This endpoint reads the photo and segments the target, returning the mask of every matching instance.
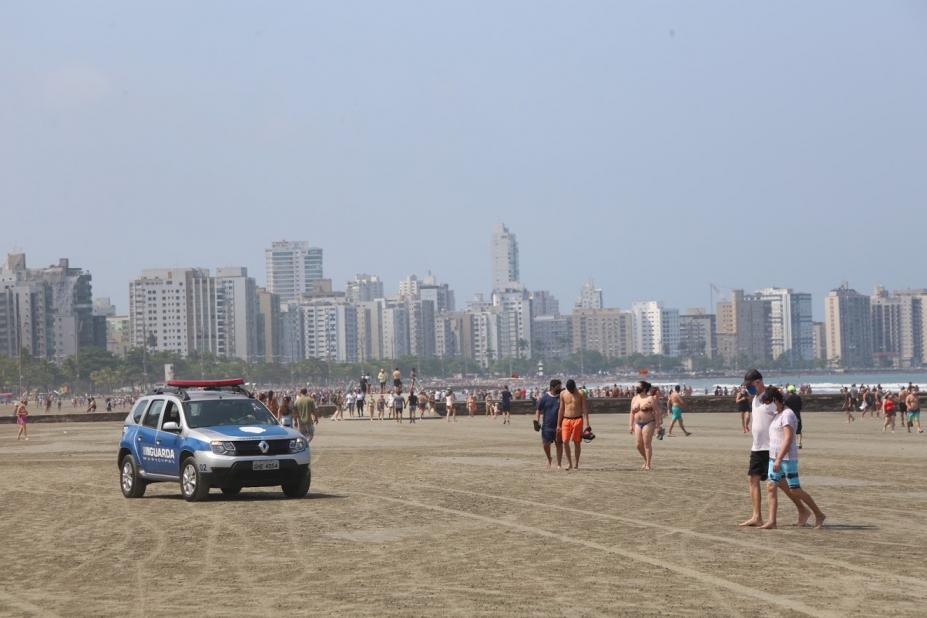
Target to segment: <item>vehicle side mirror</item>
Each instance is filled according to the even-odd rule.
[[[162,430],[168,432],[179,432],[180,428],[179,424],[175,422],[165,422],[162,426]]]

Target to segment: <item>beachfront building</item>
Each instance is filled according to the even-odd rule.
[[[840,287],[831,291],[825,299],[825,323],[827,350],[827,361],[831,366],[848,368],[853,367],[870,367],[872,363],[872,334],[870,298],[851,289],[845,283]]]
[[[607,358],[623,358],[631,355],[635,350],[634,318],[632,312],[616,308],[576,308],[570,317],[571,333],[571,352],[594,351]],[[662,314],[656,318],[662,321]],[[657,333],[662,332],[662,326]]]
[[[872,330],[872,343],[873,359],[876,366],[905,368],[920,365],[924,357],[924,330],[925,324],[923,308],[927,295],[927,290],[904,290],[890,293],[882,287],[878,287],[870,297],[870,306]]]
[[[575,308],[584,309],[602,309],[604,306],[604,297],[602,288],[596,288],[591,278],[581,288],[579,296],[576,301]]]
[[[516,289],[495,290],[492,295],[492,305],[498,316],[498,346],[496,350],[498,358],[532,358],[531,303],[530,294],[523,288]]]
[[[734,367],[758,364],[771,359],[770,343],[771,339],[770,303],[758,296],[745,294],[742,289],[732,289],[730,300],[717,302],[716,309],[718,351],[727,366]]]
[[[300,323],[302,330],[302,357],[306,359],[316,359],[330,362],[349,363],[357,362],[357,341],[356,308],[339,299],[327,298],[309,300],[298,304],[298,310],[301,316]]]
[[[148,269],[129,284],[129,341],[131,347],[173,352],[186,356],[193,354],[210,354],[223,358],[238,358],[249,361],[258,356],[256,336],[258,307],[255,282],[242,267],[219,268],[216,277],[211,276],[207,269],[195,268]]]
[[[532,318],[543,316],[560,316],[560,311],[559,301],[550,291],[544,290],[537,290],[530,293],[531,301]]]
[[[504,224],[497,224],[493,229],[490,249],[492,273],[492,290],[495,291],[521,287],[520,281],[518,244],[515,235],[511,233]]]
[[[68,259],[62,259],[55,265],[37,269],[27,268],[25,253],[9,254],[5,263],[0,268],[0,355],[15,356],[23,349],[30,356],[59,362],[78,353],[82,347],[105,347],[105,317],[93,315],[92,278],[90,272],[71,267]]]
[[[382,280],[377,275],[361,274],[356,274],[353,280],[347,282],[346,286],[345,295],[348,302],[355,303],[369,302],[384,297],[384,288]]]
[[[692,308],[679,317],[680,330],[679,349],[680,356],[691,359],[700,358],[711,359],[717,357],[717,339],[716,316],[712,314],[708,314],[704,309]]]
[[[533,338],[532,347],[534,357],[542,359],[561,359],[569,355],[571,351],[572,333],[572,316],[546,315],[540,315],[532,319],[532,334]]]
[[[274,241],[271,247],[265,250],[267,289],[280,297],[282,301],[296,300],[304,295],[313,293],[317,282],[323,280],[323,252],[321,248],[310,246],[307,241]]]
[[[254,292],[257,300],[256,335],[257,359],[267,363],[281,362],[283,360],[282,341],[281,305],[279,296],[270,292],[265,288],[257,287]]]
[[[768,326],[762,329],[768,333],[768,342],[769,358],[774,359],[785,357],[792,361],[807,361],[813,359],[812,306],[812,298],[810,293],[796,292],[789,288],[764,288],[756,291],[752,297],[755,302],[768,302]]]
[[[813,322],[812,326],[813,342],[812,346],[813,350],[813,359],[817,361],[826,360],[826,331],[824,322]]]
[[[631,308],[633,331],[634,352],[646,355],[661,355],[674,357],[679,355],[679,310],[664,308],[662,303],[657,301],[635,302]]]

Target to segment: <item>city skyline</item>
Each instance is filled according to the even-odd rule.
[[[874,290],[872,295],[860,294],[843,282],[825,295],[825,321],[813,320],[813,295],[791,288],[765,287],[749,292],[736,288],[707,310],[689,305],[684,312],[659,300],[634,300],[628,308],[605,306],[604,291],[588,279],[582,284],[572,311],[561,313],[559,299],[549,290],[530,289],[521,280],[517,233],[498,223],[491,230],[488,251],[491,295],[478,294],[457,311],[454,288],[429,271],[423,278],[413,273],[399,282],[397,293],[388,292],[377,274],[358,273],[341,288],[324,276],[323,250],[304,241],[274,241],[265,251],[266,275],[277,291],[260,286],[244,266],[218,266],[214,273],[204,268],[145,269],[129,283],[128,315],[120,315],[110,299],[92,294],[92,272],[71,266],[66,258],[47,268],[29,268],[25,254],[9,254],[0,272],[0,341],[9,357],[23,340],[32,355],[61,361],[85,346],[102,346],[119,355],[138,347],[188,356],[206,353],[222,358],[291,362],[312,358],[348,363],[413,356],[469,358],[484,368],[501,359],[561,358],[572,352],[596,351],[608,359],[637,354],[682,358],[688,367],[729,366],[771,361],[795,364],[824,361],[830,366],[916,366],[927,358],[927,289]]]

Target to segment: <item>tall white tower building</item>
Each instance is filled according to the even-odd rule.
[[[314,284],[323,279],[323,253],[321,248],[309,246],[307,241],[273,241],[271,248],[265,250],[267,285],[268,291],[278,295],[284,302],[296,299],[313,290]]]
[[[503,224],[497,224],[493,230],[491,244],[492,278],[492,291],[520,288],[518,246],[516,238]]]

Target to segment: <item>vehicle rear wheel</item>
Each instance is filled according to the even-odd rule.
[[[240,494],[242,487],[224,487],[220,489],[224,495],[228,495],[232,496]]]
[[[181,477],[180,482],[182,495],[184,499],[191,502],[204,500],[208,497],[209,491],[209,486],[198,472],[195,460],[192,456],[188,456],[183,462],[181,466]]]
[[[123,458],[120,465],[120,483],[123,495],[127,498],[139,498],[143,496],[147,487],[147,483],[138,473],[138,469],[133,456],[127,453]]]
[[[288,483],[284,483],[282,486],[283,493],[289,498],[303,498],[308,494],[311,478],[311,469],[307,471],[305,476],[294,482]]]

